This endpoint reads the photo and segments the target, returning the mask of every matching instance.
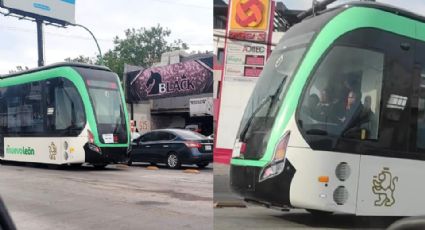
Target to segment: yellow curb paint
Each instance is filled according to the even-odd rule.
[[[184,170],[184,173],[189,173],[198,174],[201,172],[199,170],[193,169],[188,169]]]
[[[157,170],[160,169],[156,166],[149,166],[145,169],[150,170]]]

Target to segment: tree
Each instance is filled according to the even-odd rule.
[[[151,66],[155,63],[160,61],[162,53],[178,50],[186,50],[190,47],[180,39],[168,43],[165,39],[171,35],[171,30],[164,28],[158,25],[156,27],[135,29],[134,28],[125,30],[125,38],[121,39],[117,36],[114,39],[114,48],[107,51],[103,56],[103,64],[119,75],[122,81],[122,76],[124,69],[124,64],[128,64],[137,66],[141,66],[146,68]],[[101,64],[99,57],[92,58],[81,55],[76,58],[68,58],[64,61],[72,62],[76,62],[90,64]]]
[[[16,69],[10,70],[9,71],[10,74],[15,73],[22,72],[30,69],[29,68],[28,66],[22,67],[24,66],[16,66]]]
[[[66,62],[82,63],[87,64],[97,64],[98,60],[97,58],[93,58],[84,56],[83,55],[79,55],[79,56],[75,58],[71,58],[69,57],[64,60]]]
[[[125,38],[121,40],[118,36],[114,38],[114,48],[105,53],[103,59],[105,65],[115,72],[122,78],[125,63],[132,65],[141,66],[146,68],[152,66],[153,63],[160,61],[161,55],[162,53],[177,50],[188,50],[188,45],[179,39],[170,43],[166,41],[166,38],[170,36],[171,32],[169,29],[165,29],[159,25],[148,29],[143,27],[137,30],[133,28],[125,30]]]

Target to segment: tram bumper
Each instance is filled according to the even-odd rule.
[[[100,148],[92,144],[87,143],[84,145],[85,155],[85,161],[88,163],[94,164],[113,163],[124,163],[128,162],[128,148],[124,147],[116,147]]]
[[[243,197],[245,200],[254,201],[263,205],[271,207],[282,207],[284,208],[291,207],[290,198],[290,190],[291,182],[296,170],[288,160],[285,163],[283,172],[273,177],[260,181],[260,176],[263,170],[263,167],[247,166],[231,165],[230,176],[230,184],[233,191]]]

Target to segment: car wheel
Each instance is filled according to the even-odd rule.
[[[104,164],[93,164],[94,168],[100,170],[100,169],[104,169],[108,164],[102,163]]]
[[[169,168],[171,168],[175,169],[180,167],[181,165],[181,163],[176,153],[170,153],[167,158],[167,162],[166,163]]]
[[[210,164],[208,163],[198,163],[200,164],[195,164],[200,168],[204,168]]]

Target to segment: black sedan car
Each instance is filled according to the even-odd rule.
[[[132,148],[128,164],[130,165],[135,162],[166,163],[169,168],[179,168],[183,164],[196,164],[198,167],[203,168],[207,166],[213,159],[213,140],[209,139],[201,134],[189,130],[177,129],[163,129],[159,130],[155,130],[147,133],[132,141]]]

